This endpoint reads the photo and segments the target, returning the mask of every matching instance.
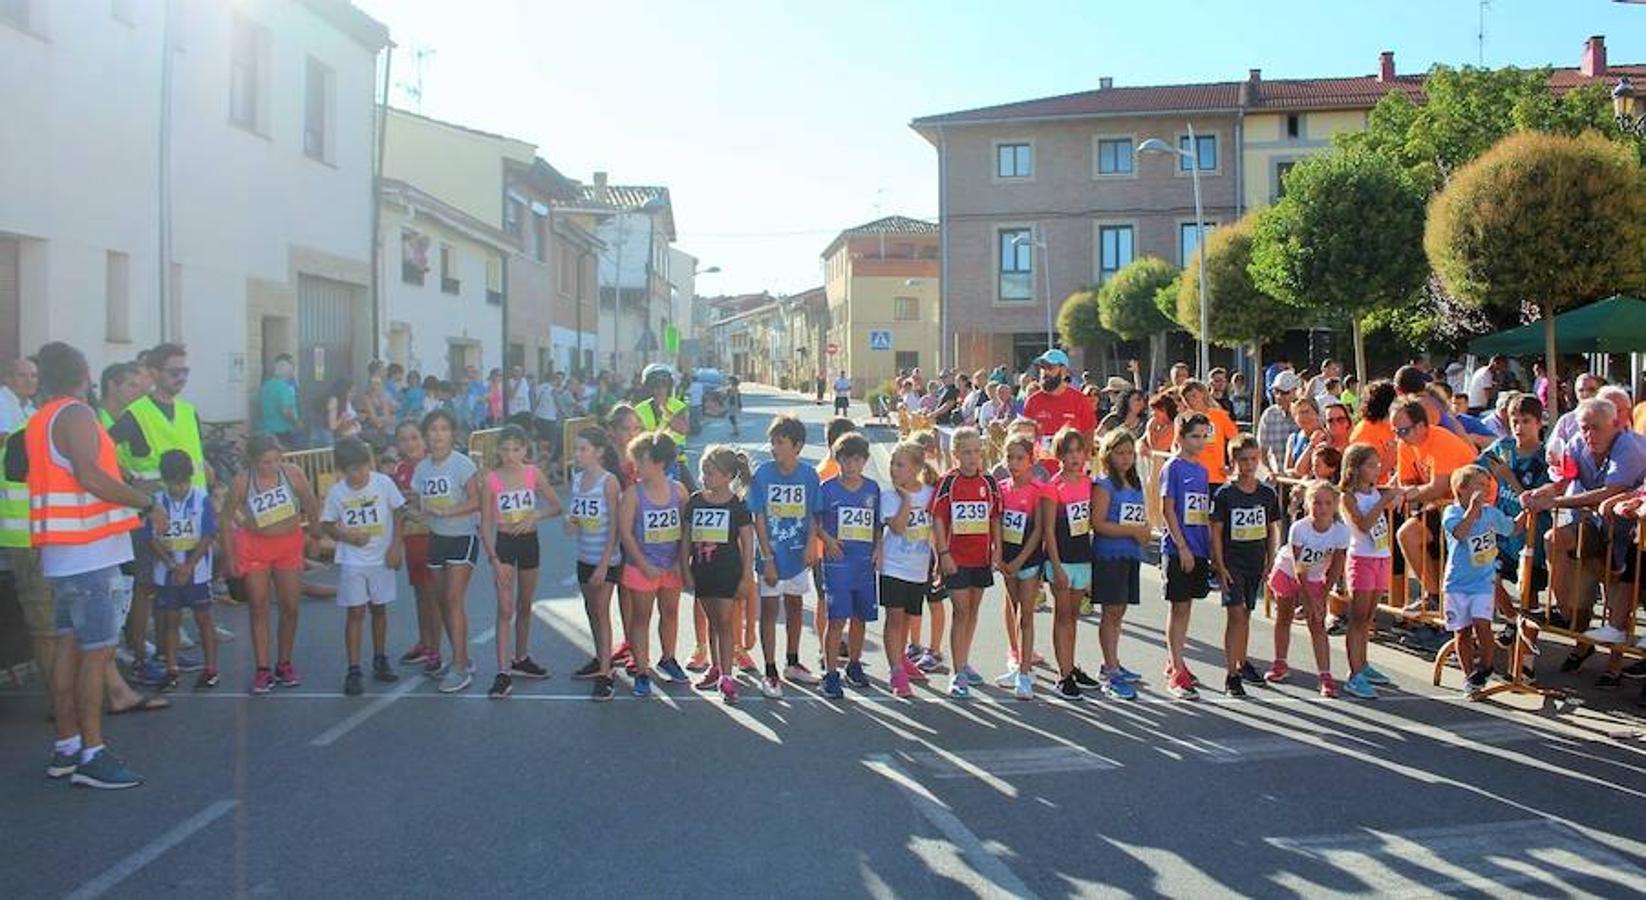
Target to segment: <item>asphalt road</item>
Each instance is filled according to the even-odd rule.
[[[834,703],[792,686],[779,702],[748,690],[735,708],[684,687],[664,687],[654,699],[590,704],[586,684],[566,677],[590,652],[565,540],[546,539],[533,651],[555,677],[517,684],[512,700],[487,701],[493,600],[488,574],[478,573],[468,601],[480,675],[466,695],[442,696],[420,677],[356,698],[343,697],[342,614],[327,602],[306,601],[296,655],[304,686],[248,698],[249,648],[244,637],[226,646],[224,685],[212,693],[177,692],[172,710],[109,721],[110,743],[149,783],[124,793],[73,789],[42,777],[50,738],[38,686],[0,692],[0,866],[7,896],[379,896],[511,894],[739,897],[1431,894],[1640,896],[1646,889],[1646,725],[1630,691],[1584,704],[1464,703],[1454,670],[1440,689],[1429,686],[1426,660],[1378,645],[1373,660],[1398,683],[1375,702],[1318,699],[1306,681],[1232,700],[1209,688],[1198,703],[1169,700],[1159,683],[1163,613],[1157,576],[1145,569],[1144,604],[1127,623],[1122,656],[1151,679],[1137,702],[1060,703],[1042,671],[1039,700],[1025,704],[992,687],[958,703],[927,687],[911,702],[889,696],[874,627],[866,654],[876,686]],[[749,389],[742,439],[760,449],[768,414],[792,408],[812,427],[814,461],[828,410],[796,395]],[[1190,649],[1204,676],[1219,672],[1221,615],[1211,600],[1197,608]],[[991,677],[1005,656],[997,587],[989,593],[975,656]],[[409,590],[391,612],[391,649],[404,650],[415,633]],[[1078,654],[1095,671],[1096,623],[1082,623]],[[871,470],[883,479],[890,430],[870,429],[877,446]],[[732,440],[725,420],[714,420],[697,443]],[[1270,628],[1260,619],[1252,655],[1267,660]],[[223,607],[221,619],[245,636],[245,610]]]

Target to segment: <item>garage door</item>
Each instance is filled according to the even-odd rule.
[[[313,410],[315,401],[335,379],[347,377],[359,379],[354,357],[356,322],[364,307],[364,287],[308,275],[298,275],[299,361],[299,387],[306,410]]]

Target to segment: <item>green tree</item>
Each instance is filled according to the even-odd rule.
[[[1209,342],[1231,347],[1252,344],[1255,356],[1254,371],[1262,372],[1261,347],[1263,341],[1299,324],[1305,318],[1298,309],[1278,301],[1255,285],[1250,273],[1253,237],[1257,221],[1267,211],[1253,211],[1231,225],[1217,228],[1208,234],[1203,244],[1186,264],[1179,280],[1173,319],[1198,339],[1200,335],[1199,256],[1205,254],[1209,336]]]
[[[1097,352],[1095,366],[1101,370],[1106,370],[1106,351],[1115,339],[1115,335],[1104,328],[1099,319],[1096,287],[1090,287],[1069,295],[1060,307],[1057,319],[1058,332],[1064,345],[1070,347],[1078,347]],[[1088,357],[1088,364],[1092,364],[1092,357]]]
[[[1177,327],[1175,322],[1157,306],[1156,295],[1171,284],[1177,276],[1177,268],[1157,257],[1141,257],[1121,268],[1097,291],[1096,298],[1100,322],[1103,328],[1126,340],[1147,340],[1149,349],[1148,383],[1153,383],[1164,353],[1163,340],[1165,333]]]
[[[1646,183],[1636,154],[1628,147],[1592,133],[1575,138],[1525,132],[1505,139],[1479,158],[1456,171],[1429,207],[1424,247],[1447,292],[1475,306],[1515,309],[1533,303],[1545,322],[1546,371],[1556,378],[1556,311],[1616,292],[1637,290],[1646,284]]]
[[[1421,188],[1392,159],[1360,148],[1341,148],[1300,161],[1285,178],[1286,195],[1258,218],[1252,240],[1251,276],[1259,291],[1297,307],[1348,320],[1352,326],[1356,372],[1367,377],[1363,321],[1370,312],[1414,299],[1429,273],[1422,247],[1426,199]]]

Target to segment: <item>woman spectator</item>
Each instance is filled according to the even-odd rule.
[[[498,425],[504,420],[505,400],[504,380],[501,370],[493,368],[489,375],[486,397],[486,425]]]
[[[1351,443],[1366,443],[1378,448],[1385,476],[1390,478],[1397,467],[1397,439],[1389,420],[1391,408],[1397,396],[1395,385],[1389,380],[1381,379],[1369,383],[1361,394],[1359,420],[1351,430],[1349,439]]]
[[[360,418],[351,400],[355,387],[351,379],[339,378],[334,381],[330,390],[321,400],[319,421],[322,425],[317,426],[312,443],[314,447],[334,446],[337,440],[358,436],[362,426]]]
[[[1148,405],[1152,413],[1147,426],[1146,443],[1152,452],[1171,453],[1175,435],[1175,425],[1178,414],[1184,408],[1178,391],[1174,388],[1164,388],[1150,399]]]
[[[1244,373],[1236,371],[1231,378],[1228,389],[1228,398],[1232,408],[1231,413],[1238,423],[1252,423],[1253,407],[1252,397]]]
[[[1291,408],[1292,417],[1298,426],[1298,431],[1288,439],[1284,461],[1287,474],[1300,478],[1309,477],[1310,467],[1309,450],[1318,437],[1324,440],[1324,430],[1321,424],[1319,407],[1311,397],[1300,397],[1293,401]]]
[[[1102,435],[1117,428],[1124,428],[1135,436],[1141,435],[1147,423],[1148,415],[1147,397],[1141,390],[1129,389],[1120,395],[1115,410],[1104,417],[1099,426],[1098,434]]]

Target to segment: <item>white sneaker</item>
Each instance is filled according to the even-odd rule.
[[[219,624],[214,624],[214,630],[219,644],[232,642],[236,636],[234,632],[227,628]]]
[[[1013,673],[1015,681],[1014,697],[1019,700],[1034,700],[1034,677],[1027,673]]]
[[[799,662],[786,667],[783,674],[785,679],[796,684],[811,685],[818,685],[822,679]]]
[[[780,680],[775,677],[768,676],[762,678],[759,683],[759,689],[761,694],[768,699],[778,699],[782,697],[782,688]]]
[[[997,687],[1005,689],[1012,688],[1017,682],[1019,673],[1014,666],[1013,668],[1009,668],[993,679],[993,684]]]
[[[1610,625],[1604,625],[1590,629],[1584,633],[1584,639],[1595,642],[1610,644],[1623,643],[1627,642],[1627,637],[1622,630]]]

